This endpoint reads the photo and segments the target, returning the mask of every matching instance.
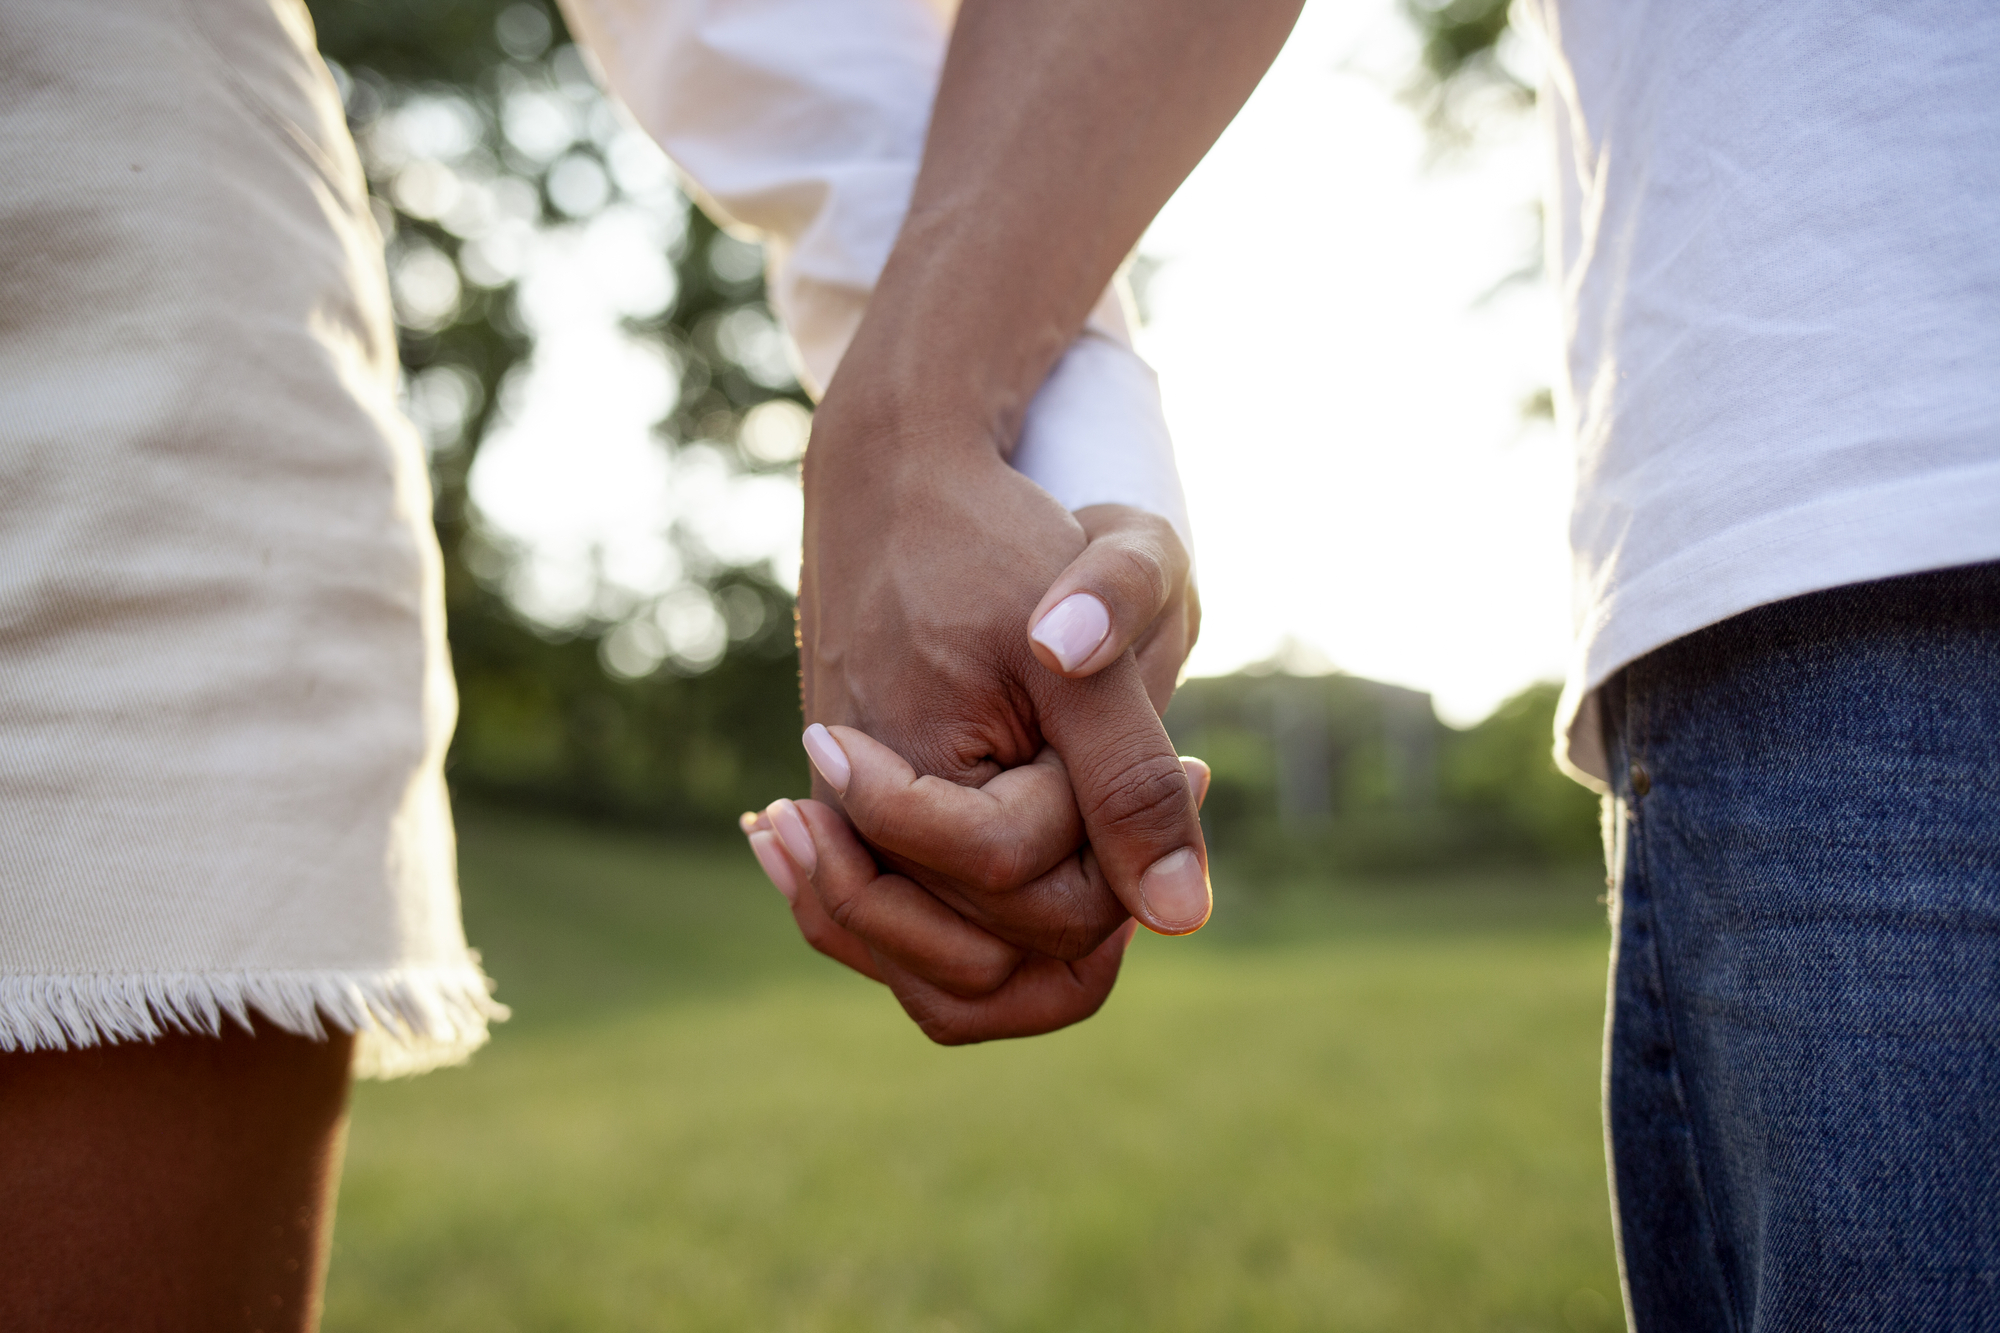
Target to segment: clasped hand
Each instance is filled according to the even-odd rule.
[[[869,412],[830,397],[817,418],[805,469],[806,511],[799,622],[806,747],[814,769],[814,800],[780,801],[743,821],[752,846],[813,948],[888,986],[927,1035],[946,1045],[1045,1032],[1087,1018],[1105,1001],[1137,923],[1168,935],[1198,930],[1210,912],[1207,859],[1196,812],[1208,779],[1205,765],[1177,757],[1159,720],[1199,626],[1186,549],[1164,519],[1118,505],[1067,512],[973,430],[914,427],[905,414]]]

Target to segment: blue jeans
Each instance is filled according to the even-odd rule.
[[[2000,1330],[2000,565],[1981,565],[1835,589],[1756,609],[1661,648],[1622,671],[1602,696],[1616,788],[1606,821],[1614,878],[1614,952],[1606,1060],[1606,1119],[1628,1307],[1636,1330]]]

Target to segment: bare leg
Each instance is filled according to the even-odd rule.
[[[221,1037],[179,1036],[72,1051],[0,1054],[0,1291],[0,1327],[15,1333],[66,1333],[110,1329],[189,1333],[231,1330],[307,1333],[317,1326],[343,1138],[352,1037],[314,1042],[259,1023],[254,1036],[230,1025]]]

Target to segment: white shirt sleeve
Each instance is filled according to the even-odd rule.
[[[790,336],[804,386],[816,398],[830,380],[854,332],[908,210],[949,34],[948,0],[561,0],[569,26],[599,62],[612,89],[691,181],[704,209],[733,227],[757,232],[766,244],[772,304]],[[1188,519],[1155,375],[1135,351],[1116,289],[1104,293],[1078,340],[1058,362],[1028,409],[1011,463],[1071,510],[1102,503],[1127,504],[1166,517],[1192,552]]]

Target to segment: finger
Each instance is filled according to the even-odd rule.
[[[856,831],[892,866],[966,919],[1015,946],[1065,960],[1079,959],[1095,949],[1130,915],[1095,867],[1076,854],[1085,834],[1064,765],[1055,751],[1046,749],[1031,763],[999,773],[980,787],[967,787],[936,776],[919,776],[896,752],[853,728],[813,725],[804,734],[805,747],[822,776],[843,793],[842,804]]]
[[[1094,854],[1087,846],[1044,875],[1006,895],[966,895],[950,882],[940,882],[922,866],[910,865],[897,867],[932,895],[990,933],[1025,950],[1063,961],[1076,961],[1090,954],[1114,931],[1132,918],[1111,889]],[[1207,763],[1185,755],[1180,759],[1198,809],[1207,794],[1211,776]]]
[[[1113,892],[1141,923],[1162,934],[1186,934],[1200,928],[1212,907],[1206,856],[1192,784],[1149,701],[1131,658],[1125,658],[1099,674],[1083,681],[1023,680],[1035,698],[1045,737],[1064,759],[1092,849]]]
[[[1111,888],[1086,844],[1044,874],[1016,888],[992,893],[974,890],[916,864],[885,855],[885,859],[963,917],[1022,950],[1073,962],[1093,952],[1110,934],[1130,919],[1130,914]]]
[[[1203,806],[1212,778],[1212,771],[1206,762],[1193,756],[1180,756],[1180,762],[1188,779],[1197,811]]]
[[[801,890],[806,886],[798,867],[793,863],[768,818],[747,812],[739,820],[759,865],[788,902],[795,921],[807,943],[817,951],[880,983],[885,978],[864,942],[831,921],[815,893]]]
[[[878,963],[886,962],[956,996],[980,996],[999,988],[1022,960],[1021,951],[970,923],[904,876],[878,873],[875,862],[839,813],[820,802],[777,802],[771,812],[781,831],[791,823],[814,844],[814,868],[810,873],[811,892],[799,896],[816,898],[828,919],[842,931],[865,944]]]
[[[813,724],[805,731],[804,744],[815,766],[840,795],[844,811],[862,837],[888,853],[941,874],[983,894],[1013,891],[1058,866],[1083,841],[1083,825],[1062,760],[1053,750],[1044,750],[1033,762],[1001,772],[981,786],[967,787],[937,776],[919,776],[899,754],[856,729]]]
[[[907,1013],[932,1040],[943,1045],[960,1045],[989,1040],[1032,1036],[1069,1026],[1095,1015],[1111,992],[1137,923],[1129,921],[1089,955],[1070,964],[1035,954],[1026,958],[1001,987],[988,995],[972,998],[952,994],[889,966],[884,968],[888,984]]]
[[[1201,617],[1198,591],[1190,579],[1181,595],[1156,620],[1153,627],[1134,648],[1138,668],[1155,711],[1164,715],[1180,682],[1183,667],[1198,639]]]
[[[1138,644],[1187,584],[1190,561],[1185,547],[1171,525],[1161,517],[1126,506],[1091,506],[1076,513],[1091,539],[1081,554],[1057,577],[1029,619],[1028,637],[1031,650],[1045,668],[1074,680],[1097,673]]]

